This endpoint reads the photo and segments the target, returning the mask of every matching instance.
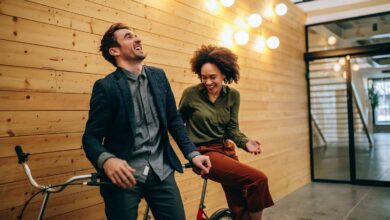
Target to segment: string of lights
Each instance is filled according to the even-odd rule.
[[[247,44],[251,37],[248,30],[257,28],[261,27],[264,18],[269,18],[275,15],[283,16],[287,13],[288,9],[285,3],[279,3],[272,6],[270,6],[264,10],[263,16],[259,13],[253,13],[249,15],[245,18],[241,17],[237,17],[234,21],[235,27],[225,27],[219,37],[222,45],[231,48],[235,45],[243,46]],[[280,44],[280,39],[276,36],[270,36],[266,37],[261,35],[254,39],[254,48],[259,51],[263,51],[267,47],[270,49],[277,49]],[[229,8],[234,6],[235,0],[206,0],[206,6],[210,12],[216,13],[219,10],[221,6]]]

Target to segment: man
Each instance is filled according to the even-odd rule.
[[[109,28],[102,38],[100,49],[105,59],[118,68],[106,77],[95,82],[90,103],[89,117],[83,137],[83,145],[87,157],[98,171],[102,170],[115,185],[101,187],[100,191],[105,203],[105,210],[108,220],[137,219],[138,205],[142,196],[146,199],[156,219],[173,219],[178,220],[185,219],[184,209],[178,188],[174,178],[174,170],[182,172],[181,164],[169,143],[168,130],[185,156],[189,160],[204,173],[208,173],[211,165],[208,157],[200,155],[188,137],[182,120],[177,110],[175,100],[168,81],[163,70],[155,67],[143,66],[142,62],[146,56],[142,48],[141,39],[124,24],[116,23]]]

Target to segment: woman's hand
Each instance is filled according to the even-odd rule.
[[[260,141],[254,139],[251,139],[246,143],[246,147],[247,151],[255,155],[257,155],[261,153],[262,152],[261,143]]]

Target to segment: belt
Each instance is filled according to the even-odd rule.
[[[217,139],[206,142],[199,143],[195,143],[196,148],[197,147],[204,146],[214,145],[221,144],[219,145],[224,145],[225,139],[223,138],[219,138],[221,139]]]

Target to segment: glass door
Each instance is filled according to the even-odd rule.
[[[343,182],[368,185],[390,186],[390,46],[389,31],[385,28],[389,27],[390,12],[334,21],[306,26],[306,49],[305,58],[307,70],[310,131],[311,173],[313,181]]]
[[[350,159],[349,154],[350,148],[350,140],[348,123],[347,82],[347,78],[346,57],[338,57],[336,58],[319,59],[309,62],[309,81],[310,105],[312,145],[312,154],[313,178],[317,180],[325,180],[350,181],[351,177],[350,172]]]
[[[312,152],[313,179],[318,180],[348,182],[379,185],[385,185],[390,183],[390,76],[390,54],[386,55],[377,56],[341,57],[318,59],[309,62],[309,72],[308,76],[310,105]]]
[[[356,172],[356,181],[371,181],[390,182],[390,73],[390,54],[384,54],[376,56],[372,56],[356,57],[351,59],[352,85],[353,102],[354,136],[354,152]]]

